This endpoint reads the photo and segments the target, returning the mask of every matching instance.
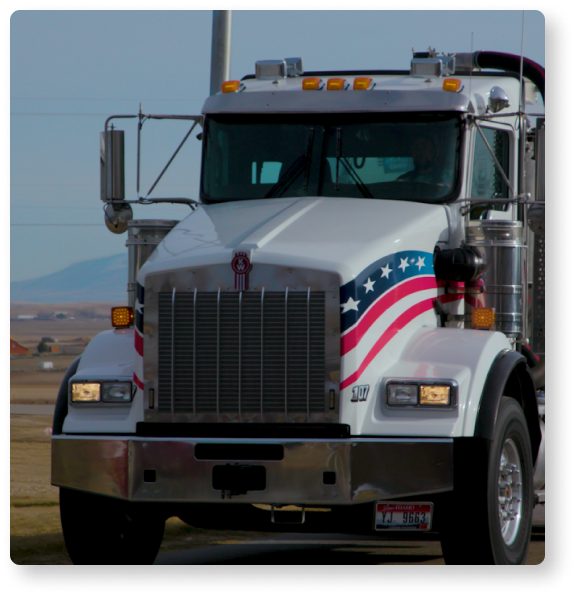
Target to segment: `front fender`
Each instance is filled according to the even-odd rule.
[[[373,398],[364,407],[365,414],[360,424],[362,434],[408,436],[451,437],[473,436],[480,402],[486,380],[493,363],[500,353],[510,350],[510,344],[502,333],[465,329],[443,328],[424,328],[415,334],[393,363],[389,365],[374,382]],[[442,379],[455,381],[458,391],[458,404],[455,410],[388,409],[385,405],[385,385],[391,379]]]
[[[84,351],[75,374],[71,376],[70,381],[95,381],[112,380],[133,382],[134,366],[134,329],[116,329],[103,332],[95,336]],[[68,411],[61,430],[66,434],[119,433],[135,433],[136,423],[143,420],[142,396],[137,394],[131,404],[85,403],[72,403],[68,401]]]

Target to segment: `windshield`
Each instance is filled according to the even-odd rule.
[[[461,117],[458,113],[397,114],[237,115],[212,116],[206,120],[201,192],[202,198],[205,202],[283,197],[321,196],[409,200],[422,202],[441,203],[455,198],[459,186]]]

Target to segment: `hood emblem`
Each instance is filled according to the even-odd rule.
[[[248,289],[249,281],[248,275],[252,267],[252,265],[246,252],[236,252],[232,261],[231,266],[235,274],[235,289],[238,291],[243,291]]]

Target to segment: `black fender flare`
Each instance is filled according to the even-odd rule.
[[[541,437],[541,432],[539,423],[535,384],[525,357],[516,351],[509,350],[500,352],[493,362],[485,382],[480,401],[476,420],[474,437],[493,441],[498,409],[503,396],[511,397],[518,401],[524,412],[530,436],[533,460],[534,465],[537,458]]]
[[[76,373],[81,357],[80,355],[72,363],[68,369],[62,381],[58,394],[54,413],[52,431],[52,435],[58,435],[62,433],[63,424],[68,412],[68,384],[71,377]]]

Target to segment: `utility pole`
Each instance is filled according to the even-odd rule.
[[[212,46],[211,68],[210,89],[210,95],[214,95],[221,90],[221,85],[224,81],[229,80],[230,74],[231,29],[231,10],[213,10]]]

